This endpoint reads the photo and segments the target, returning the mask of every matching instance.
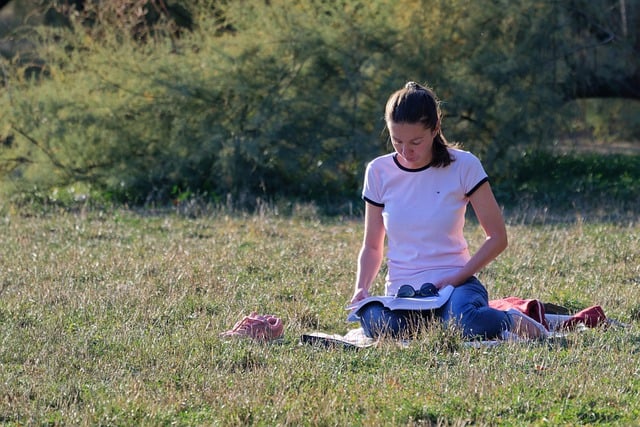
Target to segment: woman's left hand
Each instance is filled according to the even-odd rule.
[[[438,290],[439,290],[449,285],[455,286],[459,283],[457,283],[457,278],[453,276],[448,276],[442,278],[434,283],[434,284]]]

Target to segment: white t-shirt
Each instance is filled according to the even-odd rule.
[[[463,267],[470,258],[467,243],[463,235],[466,208],[471,194],[488,179],[479,159],[467,151],[448,148],[454,160],[448,167],[425,167],[418,169],[407,169],[398,163],[395,152],[376,158],[369,163],[366,170],[362,197],[367,202],[384,208],[382,214],[387,237],[387,260],[386,295],[393,295],[402,284],[411,284],[417,287],[426,282],[432,282]]]

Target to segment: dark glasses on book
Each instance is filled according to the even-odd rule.
[[[426,297],[438,296],[438,290],[433,283],[424,283],[417,291],[414,287],[410,285],[401,285],[396,294],[396,298]]]

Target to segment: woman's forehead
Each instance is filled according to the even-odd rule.
[[[418,138],[422,137],[427,129],[423,124],[419,123],[388,123],[388,128],[391,136],[396,137],[400,139],[411,139]]]

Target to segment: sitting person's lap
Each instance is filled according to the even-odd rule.
[[[360,322],[366,336],[373,338],[377,338],[382,335],[386,335],[395,338],[407,337],[417,332],[433,315],[431,311],[403,310],[391,310],[385,307],[380,303],[369,303],[361,308],[359,312]]]
[[[505,312],[488,307],[488,295],[486,289],[477,278],[472,277],[465,283],[455,288],[448,301],[440,308],[434,311],[390,310],[377,303],[369,304],[361,308],[359,313],[363,330],[368,337],[376,338],[382,335],[397,337],[409,336],[417,332],[420,327],[427,324],[434,316],[446,324],[461,328],[463,335],[468,338],[477,337],[492,339],[500,335],[502,331],[510,329],[512,322],[511,317]]]

